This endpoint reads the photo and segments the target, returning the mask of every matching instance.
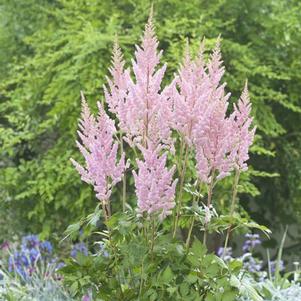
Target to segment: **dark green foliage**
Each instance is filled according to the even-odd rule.
[[[133,44],[138,42],[149,11],[150,1],[65,0],[47,1],[1,0],[0,5],[1,24],[0,73],[1,82],[0,107],[0,185],[1,231],[9,233],[7,229],[41,232],[47,237],[52,231],[62,230],[70,223],[92,211],[96,201],[93,191],[86,185],[81,185],[79,177],[70,164],[69,158],[79,156],[75,148],[76,129],[80,111],[79,98],[80,90],[84,91],[91,106],[95,106],[96,100],[103,99],[102,88],[110,61],[112,42],[116,33],[127,58],[133,51]],[[164,51],[164,60],[169,63],[167,72],[170,77],[178,66],[187,37],[195,49],[202,37],[206,35],[208,48],[212,46],[216,36],[222,35],[222,50],[228,75],[226,80],[235,102],[246,78],[248,78],[258,135],[251,162],[255,169],[281,174],[275,178],[258,177],[258,173],[252,169],[244,177],[240,190],[252,194],[247,200],[258,200],[261,209],[256,216],[257,220],[265,218],[263,212],[273,212],[273,218],[285,222],[297,220],[301,207],[300,179],[301,161],[300,113],[301,109],[300,90],[301,34],[300,29],[301,9],[299,1],[245,0],[184,1],[174,0],[154,1],[155,19],[161,47]],[[112,202],[115,207],[120,204],[118,192]],[[221,196],[220,203],[228,201]]]
[[[108,231],[98,233],[106,243],[104,249],[96,255],[86,257],[79,254],[76,259],[69,259],[66,266],[61,270],[66,286],[70,288],[73,295],[80,296],[92,288],[93,300],[133,300],[177,300],[230,301],[240,294],[233,278],[240,283],[241,279],[236,278],[241,270],[241,262],[233,261],[229,266],[221,259],[213,254],[209,254],[205,246],[196,238],[191,247],[187,248],[180,240],[173,239],[166,221],[160,225],[155,221],[141,218],[137,220],[135,212],[128,212],[124,214],[114,214],[108,222]],[[259,297],[254,290],[255,296]],[[153,229],[155,224],[157,230]]]

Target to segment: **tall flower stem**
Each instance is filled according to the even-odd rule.
[[[176,216],[174,221],[174,225],[173,238],[175,237],[178,225],[179,218],[182,205],[182,199],[184,182],[187,165],[188,157],[188,146],[189,145],[185,144],[185,155],[183,167],[182,166],[181,172],[180,179],[181,177],[180,183],[179,198],[176,212]]]
[[[122,191],[122,204],[123,212],[125,212],[126,206],[126,172],[125,170],[123,177],[122,184],[123,182]],[[120,141],[121,153],[125,152],[124,151],[123,141],[122,137],[122,133],[120,133]]]
[[[154,252],[155,236],[155,230],[156,232],[155,225],[155,219],[156,218],[152,217],[151,226],[151,255],[153,260],[154,255],[153,250]]]
[[[192,218],[192,221],[189,229],[188,236],[186,242],[186,247],[188,248],[190,244],[191,236],[194,225],[195,219],[194,215]]]
[[[208,192],[207,205],[208,209],[210,209],[212,198],[213,189],[214,185],[215,173],[215,171],[213,171],[211,180],[209,185],[208,186]],[[206,245],[207,235],[207,229],[208,223],[205,219],[204,229],[204,233],[203,240],[204,245]]]
[[[109,241],[111,242],[111,232],[108,225],[108,221],[110,217],[110,206],[108,202],[106,205],[105,201],[102,201],[102,207],[105,220],[106,225],[108,230]]]
[[[186,241],[186,246],[188,249],[190,244],[191,238],[191,236],[195,221],[195,214],[192,218],[192,220],[189,230],[188,235]],[[198,204],[200,198],[200,194],[198,194],[197,199],[194,194],[192,202],[193,203],[194,203],[196,198],[196,203]],[[201,185],[200,186],[201,188]]]
[[[238,169],[236,169],[233,185],[232,196],[231,204],[230,215],[231,221],[233,216],[234,215],[236,203],[237,194],[238,182],[239,184],[240,170]],[[223,254],[223,258],[225,255],[226,250],[229,240],[232,226],[231,223],[227,231],[224,247]]]

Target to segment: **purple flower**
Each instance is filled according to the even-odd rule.
[[[22,248],[25,249],[29,249],[34,248],[39,246],[40,240],[39,240],[37,235],[28,235],[22,238]]]
[[[90,296],[89,295],[85,295],[82,297],[82,301],[91,301]]]
[[[16,274],[20,276],[26,281],[36,270],[36,265],[39,263],[37,262],[52,263],[53,258],[49,256],[52,251],[52,244],[48,241],[40,241],[37,235],[28,235],[23,237],[20,250],[16,250],[13,254],[9,256],[8,261],[8,271]]]
[[[1,245],[0,248],[1,250],[5,250],[9,249],[9,242],[8,241],[4,241]]]
[[[232,249],[233,248],[229,247],[225,249],[223,247],[220,247],[217,252],[217,255],[223,259],[224,261],[228,261],[232,259],[233,258],[232,255]],[[224,251],[225,250],[225,253]]]
[[[29,258],[32,265],[33,265],[41,258],[41,254],[39,250],[34,248],[33,248],[31,249],[30,249],[28,253],[29,253]]]
[[[46,253],[51,254],[53,250],[52,244],[48,241],[45,241],[41,242],[40,246],[40,250],[44,253]]]
[[[29,258],[23,253],[25,252],[20,252],[16,251],[14,254],[9,257],[8,264],[8,268],[9,272],[14,272],[21,276],[23,279],[27,278],[27,274],[26,271],[28,267],[29,269],[30,263]]]
[[[273,275],[276,271],[277,265],[277,261],[271,261],[270,264],[271,272]],[[285,269],[284,262],[285,261],[281,260],[279,262],[279,271],[283,271]]]
[[[256,260],[253,256],[249,256],[246,261],[243,262],[243,265],[245,269],[252,273],[254,273],[259,272],[262,268],[262,261],[258,260]]]
[[[261,244],[260,236],[257,234],[246,234],[245,237],[247,238],[244,243],[243,247],[243,251],[246,252],[252,252],[252,251],[255,247],[256,246]]]
[[[66,265],[64,262],[59,262],[56,267],[56,270],[58,270],[62,268]]]
[[[70,255],[72,256],[70,257],[76,258],[78,254],[79,253],[80,253],[85,256],[89,255],[88,254],[88,250],[86,245],[84,244],[86,243],[81,242],[76,244],[75,244],[72,249]]]

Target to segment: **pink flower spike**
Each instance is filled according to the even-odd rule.
[[[249,153],[249,148],[253,143],[256,127],[250,129],[253,119],[250,115],[251,113],[251,106],[248,89],[247,82],[246,82],[243,91],[237,105],[234,105],[233,120],[234,131],[235,131],[237,135],[237,139],[235,147],[236,147],[235,151],[236,151],[235,157],[236,167],[243,171],[247,170],[247,166],[246,162],[249,158],[248,151]]]
[[[122,130],[126,130],[126,126],[125,122],[126,116],[126,105],[125,103],[128,91],[128,83],[130,80],[129,70],[124,70],[125,63],[123,59],[123,55],[119,46],[118,42],[116,37],[113,49],[112,61],[112,65],[110,69],[109,69],[112,79],[107,78],[108,88],[104,85],[104,91],[106,102],[108,103],[109,109],[112,113],[116,114],[119,120],[119,126]]]
[[[182,66],[179,68],[178,76],[175,81],[175,84],[179,89],[174,86],[171,94],[174,106],[174,119],[173,127],[181,133],[185,138],[187,143],[191,146],[196,126],[200,121],[209,104],[212,92],[210,78],[206,71],[206,67],[203,58],[203,51],[204,47],[202,42],[197,60],[192,60],[189,49],[189,45],[186,46],[185,54]]]
[[[227,100],[229,96],[225,96],[221,99],[219,99],[212,103],[199,123],[197,124],[194,142],[196,151],[197,167],[198,174],[201,180],[207,183],[209,183],[212,179],[214,173],[218,179],[228,176],[233,169],[233,163],[234,161],[232,152],[233,140],[233,128],[230,119],[226,117],[226,113],[228,105]]]
[[[113,142],[113,136],[116,131],[113,120],[111,120],[108,116],[99,102],[98,105],[99,113],[96,119],[91,113],[82,92],[82,110],[81,119],[79,125],[80,130],[78,132],[82,142],[81,143],[77,141],[77,145],[81,152],[85,160],[85,168],[73,159],[70,159],[81,176],[81,179],[87,183],[93,185],[98,199],[107,202],[110,196],[113,186],[120,181],[126,168],[125,161],[125,155],[121,153],[121,158],[118,163],[117,160],[118,144]]]
[[[136,46],[135,57],[132,61],[132,68],[133,80],[130,76],[130,72],[123,70],[124,64],[120,50],[118,46],[114,46],[113,65],[110,70],[112,79],[108,81],[109,89],[105,88],[106,101],[108,102],[111,111],[116,114],[119,120],[119,126],[126,135],[127,141],[143,145],[145,148],[149,142],[149,147],[155,147],[159,144],[172,145],[170,125],[171,123],[171,113],[172,105],[167,94],[161,90],[161,84],[167,66],[165,65],[158,69],[162,52],[157,52],[158,42],[155,33],[151,13],[147,24],[146,24],[141,46]]]
[[[138,174],[134,170],[133,173],[135,182],[136,192],[138,199],[138,211],[141,213],[145,212],[149,215],[155,213],[159,214],[160,219],[164,219],[167,215],[171,214],[172,210],[175,205],[174,199],[177,180],[171,181],[175,170],[175,165],[169,171],[166,167],[167,154],[165,152],[161,157],[159,153],[162,147],[159,147],[155,150],[151,149],[147,149],[140,147],[145,161],[137,160],[138,168]]]

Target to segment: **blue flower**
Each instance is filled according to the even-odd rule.
[[[81,242],[76,244],[75,244],[72,249],[70,255],[72,256],[70,257],[76,258],[77,254],[80,253],[84,255],[85,256],[89,255],[88,254],[88,250],[86,245],[84,244],[86,243]]]
[[[274,274],[276,272],[277,262],[278,261],[271,261],[270,263],[271,273]],[[283,260],[280,260],[279,263],[279,271],[283,271],[285,268]]]
[[[37,235],[28,235],[22,238],[22,248],[25,249],[30,249],[38,247],[40,243],[40,240],[39,240]]]
[[[23,237],[20,250],[16,250],[8,259],[8,268],[9,272],[12,272],[21,276],[24,280],[28,280],[36,270],[37,264],[48,264],[52,262],[53,258],[51,255],[53,250],[52,244],[48,241],[40,241],[37,235],[28,235]]]
[[[257,234],[246,234],[245,237],[247,238],[245,242],[244,241],[243,250],[245,252],[251,252],[256,246],[261,244],[260,236]]]
[[[247,260],[243,262],[243,265],[245,269],[252,273],[260,272],[260,271],[262,268],[262,261],[258,260],[251,256],[249,256]]]
[[[40,258],[41,260],[41,254],[39,250],[32,248],[34,249],[30,249],[28,253],[29,253],[29,255],[30,261],[32,265],[36,263]]]
[[[46,253],[51,254],[53,250],[53,248],[52,244],[48,241],[44,241],[40,243],[40,248],[41,252],[42,252]]]
[[[14,272],[18,274],[23,278],[25,279],[27,276],[26,270],[30,265],[30,263],[28,257],[22,252],[18,252],[17,250],[14,254],[9,257],[8,268],[9,272]]]
[[[228,261],[232,259],[233,258],[232,255],[232,248],[230,247],[226,248],[224,253],[224,248],[222,247],[221,246],[218,250],[217,255],[223,259],[225,260],[223,261]]]
[[[56,266],[56,270],[58,270],[62,268],[66,265],[64,262],[59,262]]]

